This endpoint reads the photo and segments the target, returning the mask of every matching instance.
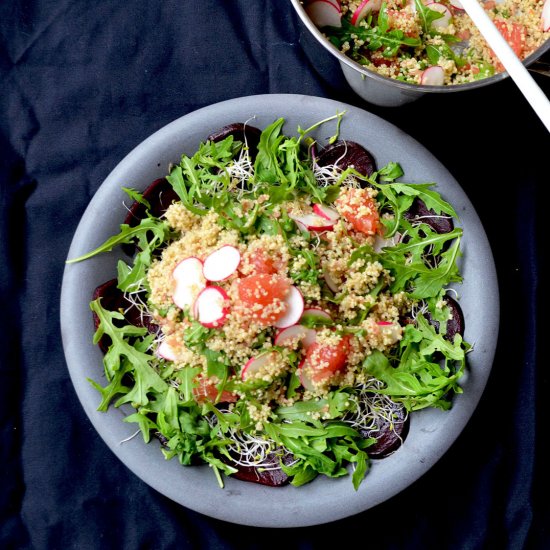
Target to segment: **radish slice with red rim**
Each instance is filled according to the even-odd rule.
[[[203,274],[203,265],[199,258],[194,257],[190,257],[179,262],[173,271],[172,276],[176,282],[176,286],[172,297],[175,305],[182,309],[186,309],[192,306],[199,293],[206,287],[206,280]]]
[[[351,20],[351,25],[358,26],[360,22],[364,20],[366,16],[372,12],[376,12],[380,11],[381,5],[381,0],[363,0],[355,11],[352,15]]]
[[[227,279],[234,273],[236,272],[241,260],[241,255],[236,247],[229,245],[225,245],[208,255],[204,261],[203,270],[203,275],[208,281],[215,282],[219,282]]]
[[[288,216],[297,223],[299,227],[304,228],[308,231],[321,232],[330,230],[334,229],[335,221],[327,219],[316,214],[312,214],[296,215],[290,215]]]
[[[383,321],[378,321],[377,325],[384,337],[385,343],[389,343],[393,344],[397,342],[401,339],[402,333],[402,329],[400,324]]]
[[[252,358],[246,363],[241,372],[241,377],[243,381],[249,379],[260,372],[261,369],[274,361],[278,352],[266,352],[254,358]]]
[[[338,293],[339,291],[339,284],[337,280],[327,271],[323,271],[323,277],[329,289],[334,293]]]
[[[157,349],[157,354],[161,357],[167,360],[172,361],[177,361],[177,354],[173,347],[165,340],[160,343]]]
[[[215,328],[220,326],[224,323],[229,311],[228,302],[229,304],[229,297],[223,288],[215,286],[208,286],[198,296],[194,307],[197,319],[203,326],[210,328]]]
[[[315,342],[316,338],[316,331],[298,324],[283,329],[278,332],[274,340],[274,344],[278,346],[285,346],[297,340],[301,342],[305,349]]]
[[[460,11],[464,11],[464,8],[460,0],[450,0],[450,5],[456,10]]]
[[[286,308],[285,313],[273,324],[277,328],[287,328],[297,323],[301,317],[304,310],[304,300],[302,294],[298,288],[292,285],[284,301]]]
[[[312,21],[317,27],[322,28],[326,26],[341,27],[341,15],[339,10],[333,2],[329,0],[314,0],[305,5],[305,10]]]
[[[331,315],[327,312],[319,308],[305,308],[299,321],[306,322],[309,320],[313,321],[316,324],[320,324],[329,325],[332,323],[332,319]]]
[[[443,17],[433,20],[431,24],[432,28],[436,29],[448,27],[452,19],[452,15],[449,9],[445,5],[438,2],[431,2],[426,4],[426,7],[434,11],[441,13]]]
[[[420,82],[424,85],[431,85],[440,86],[444,84],[444,71],[442,67],[438,66],[431,66],[426,69],[422,72]]]
[[[313,212],[318,216],[322,218],[331,222],[336,222],[340,217],[339,213],[333,208],[320,204],[313,204]]]

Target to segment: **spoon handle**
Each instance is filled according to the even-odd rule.
[[[477,0],[461,0],[462,5],[489,45],[493,50],[508,73],[550,133],[550,102],[544,93],[532,77],[480,5]]]

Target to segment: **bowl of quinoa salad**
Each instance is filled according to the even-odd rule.
[[[305,27],[301,41],[311,57],[325,58],[332,57],[339,63],[346,79],[356,93],[369,102],[384,106],[395,106],[415,100],[427,93],[442,93],[463,91],[494,83],[507,76],[502,65],[462,7],[459,0],[444,0],[440,2],[421,0],[291,0]],[[481,5],[518,56],[529,66],[550,49],[550,0],[485,0]]]
[[[117,165],[95,194],[76,232],[67,258],[88,258],[66,266],[61,295],[61,324],[64,349],[72,382],[86,413],[103,440],[131,471],[173,501],[209,516],[240,524],[270,527],[293,527],[325,523],[358,513],[389,499],[428,471],[459,436],[480,399],[492,366],[498,330],[498,291],[490,247],[477,214],[455,179],[425,148],[393,126],[361,109],[327,99],[294,95],[268,95],[233,99],[186,115],[153,134]],[[238,120],[257,127],[262,137],[247,146],[261,158],[268,142],[287,151],[302,138],[316,159],[315,184],[308,193],[278,197],[281,173],[265,190],[254,187],[255,200],[250,199],[243,182],[252,178],[241,155],[230,163],[237,204],[228,208],[221,190],[209,195],[209,185],[219,185],[219,173],[213,169],[199,187],[186,187],[188,192],[204,191],[192,201],[181,187],[181,175],[197,173],[200,163],[222,162],[232,151],[232,139],[215,133]],[[425,357],[435,352],[442,364],[422,364],[422,380],[440,380],[429,391],[391,392],[393,369],[389,361],[409,340],[411,357],[419,344]],[[378,439],[370,433],[357,437],[367,414],[355,415],[362,400],[390,413],[390,433],[398,433],[396,444],[377,456]],[[262,453],[276,456],[277,468],[292,482],[262,484],[247,476],[247,467]],[[395,216],[384,214],[383,204],[412,211],[413,196],[425,198],[435,221],[448,229],[434,230],[422,223],[427,214],[418,209],[397,228]],[[419,271],[437,276],[406,285],[418,257],[413,252],[401,276],[391,269],[400,253],[427,246],[426,239],[432,243]],[[460,329],[453,342],[438,337],[423,345],[423,335],[454,323],[447,307],[451,295],[461,304]],[[354,159],[344,179],[334,188],[333,169],[342,157],[340,147]],[[253,167],[263,175],[254,181],[269,181],[272,164],[262,157]],[[120,249],[120,231],[140,235],[132,250]],[[146,287],[148,320],[124,317],[145,305],[139,293]],[[118,273],[118,286],[125,286],[124,303],[113,299],[111,280]],[[150,247],[158,238],[166,243],[147,260]],[[150,213],[133,226],[127,221],[142,210]],[[155,196],[166,202],[157,218]],[[440,293],[439,276],[451,290]],[[132,187],[130,205],[122,187]],[[146,278],[137,278],[144,261]],[[359,143],[371,156],[361,156]],[[242,466],[244,477],[232,475]],[[99,246],[104,253],[88,254]],[[123,318],[133,326],[120,326]]]

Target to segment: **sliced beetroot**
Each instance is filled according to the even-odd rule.
[[[451,232],[454,228],[454,226],[452,218],[444,215],[438,215],[433,210],[429,209],[423,201],[417,198],[416,197],[410,208],[403,214],[405,218],[411,222],[418,219],[430,226],[437,234],[443,234]]]
[[[143,198],[149,202],[150,206],[149,212],[156,217],[162,216],[173,202],[180,199],[170,184],[164,177],[153,181],[142,194]],[[147,208],[144,204],[134,201],[130,207],[123,223],[135,228],[147,216]],[[129,243],[126,243],[121,246],[126,254],[133,256],[136,251],[136,245]]]
[[[268,470],[262,470],[261,464],[257,466],[244,466],[235,464],[230,461],[230,465],[237,468],[239,470],[232,476],[240,480],[251,482],[274,487],[279,487],[288,484],[290,480],[289,476],[280,468]],[[277,455],[270,453],[267,457],[264,463],[269,464],[278,463],[280,459]],[[287,465],[293,461],[293,455],[287,453],[282,457],[282,462]]]
[[[180,199],[169,182],[164,178],[160,178],[155,180],[147,187],[142,196],[150,203],[150,212],[153,216],[158,217],[162,216],[173,202]],[[135,201],[131,206],[125,218],[124,223],[133,227],[139,225],[140,221],[146,218],[146,213],[147,209],[145,205]]]
[[[337,165],[342,170],[352,167],[364,176],[370,176],[376,169],[375,161],[371,153],[358,143],[345,140],[347,141],[338,141],[333,144],[326,147],[320,152],[317,158],[317,164],[321,166]]]
[[[452,342],[456,334],[464,335],[464,330],[465,326],[463,313],[459,303],[448,295],[444,299],[448,308],[450,309],[451,317],[447,322],[446,327],[446,332],[444,338]],[[429,311],[424,314],[429,323],[439,332],[440,323],[432,317]]]
[[[254,161],[257,155],[261,132],[258,128],[240,122],[238,123],[233,123],[223,127],[209,135],[206,139],[209,141],[217,142],[222,141],[231,135],[233,136],[234,140],[247,144],[249,148],[249,154],[252,161]]]
[[[365,438],[373,437],[377,440],[375,444],[367,448],[366,452],[371,459],[381,459],[387,457],[398,449],[407,436],[409,428],[409,420],[404,407],[397,406],[394,410],[395,417],[393,421],[393,425],[385,419],[380,419],[376,430],[369,430],[363,429],[358,432]]]
[[[154,323],[149,315],[142,315],[139,309],[127,299],[122,291],[117,288],[117,279],[112,279],[99,286],[94,290],[92,300],[100,298],[102,307],[107,310],[123,312],[125,319],[129,324],[142,328],[146,328],[149,332],[155,334],[158,330],[158,326]],[[103,353],[107,353],[110,343],[110,339],[107,335],[103,335],[98,344]],[[100,322],[97,315],[93,313],[94,327],[96,331]]]

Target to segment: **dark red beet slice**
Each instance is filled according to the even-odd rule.
[[[460,306],[457,301],[447,295],[444,299],[451,312],[451,317],[447,322],[444,338],[452,342],[456,334],[464,335],[464,330],[465,326],[463,313]],[[430,312],[426,312],[425,316],[429,323],[434,326],[437,332],[439,332],[439,321],[433,319]]]
[[[426,204],[421,200],[416,197],[410,208],[403,214],[406,219],[410,221],[421,218],[421,221],[430,226],[433,230],[439,234],[449,233],[453,230],[454,226],[452,218],[444,215],[438,215],[432,210],[427,208]]]
[[[374,158],[364,147],[357,143],[345,140],[347,141],[338,141],[333,144],[326,147],[320,152],[317,158],[317,164],[320,166],[336,165],[343,170],[352,167],[364,176],[370,176],[376,169]]]
[[[281,469],[265,470],[261,471],[261,466],[242,466],[229,462],[230,465],[235,467],[239,470],[232,476],[240,480],[256,483],[273,487],[279,487],[288,484],[290,480],[289,476]],[[279,461],[279,457],[273,454],[269,454],[266,460],[266,463],[271,464]],[[290,464],[293,460],[293,456],[290,454],[285,454],[282,460],[284,464]]]
[[[172,202],[179,200],[177,193],[173,189],[170,183],[163,177],[152,182],[143,193],[143,198],[147,200],[150,204],[150,212],[154,217],[159,217],[164,214]],[[142,219],[146,218],[146,206],[136,201],[131,206],[128,213],[125,218],[124,223],[133,227],[138,225]]]
[[[253,162],[257,155],[261,132],[258,128],[240,122],[238,123],[233,123],[223,127],[207,137],[207,141],[219,142],[232,135],[236,141],[248,144],[250,157]]]
[[[120,311],[124,312],[125,319],[128,323],[138,327],[146,328],[151,333],[157,333],[158,327],[152,320],[150,316],[142,316],[138,308],[131,303],[117,287],[117,279],[112,279],[101,285],[94,290],[92,300],[100,298],[102,307],[110,311]],[[107,352],[110,344],[110,338],[105,334],[100,340],[98,344],[101,350],[105,353]],[[93,312],[94,329],[97,330],[99,323],[99,317]]]
[[[396,407],[394,411],[395,415],[393,426],[385,420],[381,420],[377,430],[359,430],[360,434],[365,438],[373,437],[377,439],[376,443],[366,449],[368,456],[373,459],[381,459],[387,457],[398,449],[407,436],[409,428],[409,420],[404,407]]]

